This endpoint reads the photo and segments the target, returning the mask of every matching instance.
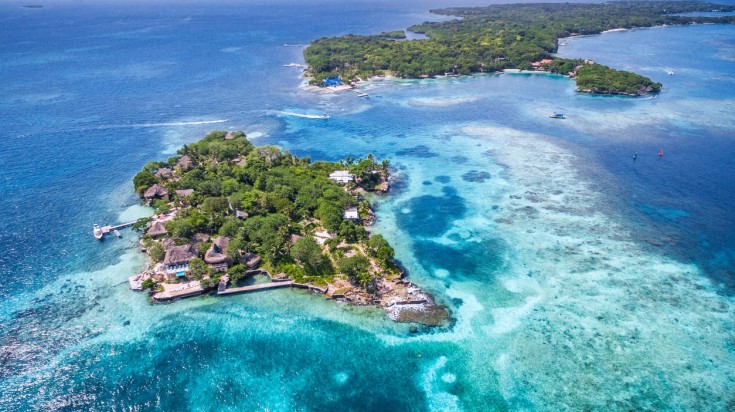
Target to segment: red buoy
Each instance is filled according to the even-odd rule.
[[[658,154],[659,157],[663,157],[663,149],[661,149]]]

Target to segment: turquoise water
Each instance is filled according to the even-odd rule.
[[[282,65],[303,62],[299,45],[325,35],[393,30],[430,18],[426,11],[441,4],[355,2],[346,6],[324,1],[303,5],[285,3],[135,8],[51,5],[39,10],[0,5],[0,113],[3,117],[0,198],[4,218],[0,223],[0,366],[0,410],[481,410],[644,409],[729,410],[735,403],[731,389],[735,380],[733,281],[735,182],[732,178],[735,128],[735,27],[711,26],[639,30],[568,39],[561,56],[584,57],[649,76],[665,85],[659,96],[636,99],[579,95],[568,78],[539,74],[504,74],[430,80],[378,80],[358,86],[371,97],[317,92],[305,88],[297,70]],[[374,199],[379,217],[374,230],[387,236],[413,279],[450,307],[456,320],[451,327],[409,333],[409,325],[391,323],[380,309],[347,307],[304,292],[285,290],[220,298],[206,296],[154,307],[127,287],[126,279],[143,265],[132,231],[99,244],[90,234],[92,224],[128,221],[149,212],[138,206],[129,181],[146,161],[168,157],[182,144],[197,140],[212,128],[243,129],[256,144],[276,144],[295,153],[330,160],[369,152],[392,159],[395,179],[391,195]],[[564,111],[567,120],[548,119],[552,111]]]

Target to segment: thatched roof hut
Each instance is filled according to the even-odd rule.
[[[171,169],[167,168],[160,168],[155,174],[155,176],[160,178],[165,177],[172,174],[173,172]]]
[[[178,190],[175,190],[175,193],[181,198],[185,198],[193,194],[194,193],[194,189],[182,189]]]
[[[165,227],[165,223],[161,221],[155,221],[147,231],[146,233],[150,236],[153,237],[164,235],[168,233]]]
[[[197,233],[192,237],[191,242],[198,243],[207,242],[211,239],[210,235],[203,233],[199,232],[201,233]]]
[[[204,261],[209,264],[217,264],[227,262],[229,259],[226,252],[230,241],[230,237],[218,237],[213,240],[211,247],[207,251],[204,258]]]
[[[241,259],[241,262],[245,264],[247,267],[251,269],[257,267],[261,261],[260,257],[252,253],[247,252],[243,255]]]
[[[155,184],[148,188],[144,193],[144,199],[148,199],[167,198],[169,194],[168,190],[163,186],[159,184]]]
[[[192,259],[198,257],[197,253],[192,246],[193,245],[187,244],[178,246],[171,244],[166,250],[165,258],[163,263],[168,266],[180,265],[188,263]]]
[[[178,170],[179,169],[184,169],[188,168],[191,164],[191,158],[187,155],[183,155],[178,161],[174,168]]]

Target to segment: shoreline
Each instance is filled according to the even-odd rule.
[[[355,88],[357,85],[370,82],[372,80],[389,80],[393,78],[405,80],[420,80],[431,79],[436,80],[447,77],[468,77],[476,75],[489,74],[542,74],[557,75],[573,79],[574,76],[550,72],[542,70],[528,70],[513,68],[509,68],[498,71],[484,72],[474,72],[467,74],[457,74],[449,76],[425,76],[413,78],[400,78],[391,74],[371,76],[367,79],[358,78],[343,86],[338,90],[331,87],[326,87],[308,84],[313,77],[308,74],[310,67],[307,62],[301,76],[306,82],[306,89],[313,91],[323,91],[326,93],[332,93]],[[566,40],[578,37],[598,36],[603,34],[627,32],[632,31],[649,29],[681,27],[700,25],[710,25],[719,23],[710,23],[687,22],[680,24],[660,24],[656,25],[626,28],[622,27],[606,30],[597,33],[583,34],[574,33],[568,36],[557,38],[557,49],[553,54],[555,58],[559,58],[557,55],[559,49],[560,43],[566,43]],[[607,96],[642,97],[651,94],[656,94],[659,92],[648,92],[636,94],[624,93],[608,93],[596,92],[590,89],[575,89],[576,92],[592,95]],[[720,23],[724,25],[727,23]]]
[[[252,145],[243,132],[212,131],[200,141],[187,146],[184,153],[166,162],[151,162],[133,178],[135,190],[144,202],[155,207],[158,214],[133,222],[133,228],[145,231],[140,237],[139,250],[147,255],[147,264],[142,272],[127,278],[132,291],[149,291],[151,301],[161,303],[205,294],[228,295],[288,287],[308,290],[353,306],[380,306],[393,321],[419,323],[426,326],[439,326],[451,323],[447,308],[436,304],[432,296],[405,278],[407,272],[394,260],[394,250],[386,239],[370,232],[376,214],[367,198],[367,193],[386,194],[390,188],[389,160],[379,162],[370,154],[364,159],[349,157],[342,163],[325,163],[314,166],[308,158],[300,159],[286,152]],[[249,170],[247,166],[265,158],[275,165],[284,165],[292,178],[281,185],[322,204],[298,211],[264,208],[258,203],[245,203],[237,197],[223,198],[197,192],[197,181],[191,178],[193,172],[225,162],[240,171],[250,170],[259,178],[268,177],[272,166]],[[222,173],[204,179],[217,184],[226,179],[238,186],[233,169],[223,169]],[[232,158],[223,158],[209,149],[210,145],[230,147]],[[253,192],[250,187],[243,184],[233,192],[243,197]],[[283,205],[273,190],[262,189],[273,197],[274,205]],[[329,198],[307,190],[312,187],[331,194]],[[208,212],[202,210],[203,205],[211,205]]]

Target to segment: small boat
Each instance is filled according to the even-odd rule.
[[[663,155],[663,149],[661,149],[658,154],[659,157],[663,157],[664,153]]]
[[[667,67],[665,70],[666,71],[668,75],[673,75],[674,73],[672,69]]]
[[[297,68],[304,67],[303,65],[295,63],[291,63],[289,64],[285,64],[282,66],[287,67],[293,67]]]
[[[114,235],[118,237],[119,238],[121,238],[122,235],[121,234],[116,228],[115,230],[113,230]]]
[[[565,115],[563,113],[555,112],[551,115],[549,115],[549,118],[558,119],[565,119]]]
[[[101,228],[98,224],[94,224],[93,227],[93,234],[95,238],[101,240],[103,236],[103,232]]]

